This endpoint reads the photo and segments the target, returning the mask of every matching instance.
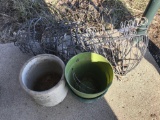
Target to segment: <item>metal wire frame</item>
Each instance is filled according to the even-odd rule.
[[[136,31],[138,27],[148,22],[144,19],[140,21],[135,20],[127,21],[120,24],[121,28],[117,30],[105,30],[103,26],[99,27],[89,27],[82,24],[72,23],[66,22],[62,22],[53,23],[44,18],[35,18],[26,23],[18,32],[16,38],[15,45],[19,47],[22,52],[27,53],[32,53],[35,55],[39,54],[46,53],[54,54],[58,56],[66,62],[73,56],[79,53],[84,52],[94,52],[102,55],[108,59],[111,63],[114,69],[114,72],[119,75],[125,75],[137,66],[143,57],[146,51],[148,44],[148,39],[147,35],[138,35]]]

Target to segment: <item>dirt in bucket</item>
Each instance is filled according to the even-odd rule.
[[[35,85],[34,83],[33,90],[36,91],[44,91],[49,89],[56,85],[59,81],[61,77],[60,74],[56,73],[48,73],[46,74],[41,76],[37,79]]]

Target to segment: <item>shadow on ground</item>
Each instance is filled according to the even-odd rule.
[[[29,120],[27,119],[34,120],[52,120],[50,119],[59,120],[91,120],[117,120],[117,118],[115,114],[112,110],[109,105],[104,98],[98,99],[99,100],[92,102],[94,103],[84,103],[75,98],[70,91],[64,101],[58,105],[53,107],[44,107],[37,104],[31,99],[31,97],[26,94],[22,89],[18,80],[19,72],[22,66],[28,59],[32,57],[33,56],[27,56],[20,52],[18,48],[17,48],[12,44],[2,44],[4,45],[0,45],[0,68],[4,68],[0,70],[0,94],[0,106],[1,110],[0,113],[1,119],[3,119],[10,120],[8,119],[17,120]]]
[[[159,62],[160,58],[159,51],[160,49],[151,41],[149,41],[149,46],[148,47],[149,49],[146,53],[144,57],[147,61],[148,59],[148,63],[149,61],[151,65],[152,64],[160,75],[160,60]]]
[[[148,48],[153,57],[157,63],[160,68],[160,50],[150,39],[148,46]]]

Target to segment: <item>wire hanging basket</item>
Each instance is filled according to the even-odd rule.
[[[125,75],[133,69],[139,64],[145,53],[148,45],[148,38],[146,34],[137,34],[137,29],[141,26],[147,23],[147,19],[141,19],[140,21],[134,20],[126,21],[120,24],[120,29],[105,30],[104,26],[98,27],[89,27],[82,24],[65,22],[59,21],[61,22],[53,23],[44,18],[36,18],[29,21],[25,24],[22,27],[17,33],[16,38],[15,45],[19,47],[22,52],[27,53],[32,53],[35,55],[44,53],[48,53],[53,54],[58,56],[66,62],[72,57],[78,53],[87,52],[94,52],[102,55],[109,60],[113,67],[115,73],[122,76]]]

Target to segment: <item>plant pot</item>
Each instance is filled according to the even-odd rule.
[[[58,104],[63,101],[67,94],[68,90],[67,86],[65,81],[64,74],[65,65],[61,59],[53,55],[47,54],[42,54],[37,56],[36,56],[27,61],[22,68],[19,77],[20,83],[23,89],[39,104],[45,106],[54,106]]]
[[[70,59],[66,66],[65,70],[65,74],[66,80],[69,86],[75,94],[82,98],[91,99],[99,97],[107,91],[112,82],[114,73],[113,74],[113,69],[111,65],[107,60],[107,59],[100,55],[95,53],[85,52],[87,53],[81,53],[77,55]]]

